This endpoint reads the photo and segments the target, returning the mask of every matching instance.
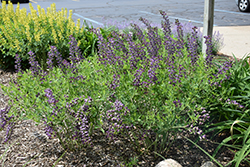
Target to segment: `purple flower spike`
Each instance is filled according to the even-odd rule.
[[[50,50],[49,54],[51,54],[51,56],[56,58],[58,67],[61,68],[63,68],[62,64],[63,60],[62,56],[58,51],[56,46],[50,46]]]
[[[51,121],[49,125],[47,121],[44,121],[45,126],[46,125],[45,129],[44,129],[46,134],[49,138],[50,140],[52,136],[54,132],[54,131],[51,125],[52,123]]]
[[[11,107],[10,106],[6,106],[5,108],[0,110],[0,130],[4,129],[6,125],[8,125],[6,130],[6,134],[4,142],[5,144],[11,137],[11,135],[13,131],[13,128],[15,124],[14,122],[10,122],[10,120],[14,117],[13,115],[9,117],[8,114],[10,110]]]
[[[197,32],[198,34],[197,29],[197,27],[195,27],[194,26],[193,31],[191,35],[192,36],[188,38],[188,49],[189,55],[188,55],[191,59],[191,63],[193,66],[198,64],[196,63],[199,58],[197,51],[198,49],[197,41],[198,39]]]
[[[205,57],[206,62],[206,66],[209,67],[212,65],[213,56],[212,51],[212,38],[210,36],[206,36],[203,38],[207,39],[205,41],[206,47],[207,45],[206,54],[206,59]]]
[[[169,21],[168,16],[167,16],[165,11],[161,11],[160,9],[160,14],[162,15],[164,20],[165,20],[165,22],[163,21],[162,20],[161,24],[164,31],[165,36],[170,36],[171,34],[171,26]]]
[[[12,121],[8,126],[6,132],[6,134],[4,142],[5,144],[9,139],[10,141],[11,136],[13,132],[13,128],[15,125],[14,121],[13,123]]]
[[[37,75],[41,72],[42,72],[41,68],[38,62],[38,61],[35,60],[35,56],[33,52],[31,51],[27,53],[30,55],[29,60],[29,64],[31,65],[30,69],[33,74],[33,75]]]
[[[73,64],[74,64],[84,59],[84,58],[79,47],[77,46],[77,42],[73,36],[74,35],[70,35],[69,38],[70,38],[70,42],[67,44],[70,44],[70,57],[69,57]]]
[[[15,60],[15,65],[16,63],[15,67],[17,74],[20,70],[21,72],[21,59],[19,55],[17,53],[15,56],[16,62]]]

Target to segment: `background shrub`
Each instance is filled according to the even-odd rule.
[[[96,35],[90,31],[90,27],[80,27],[80,20],[79,18],[76,25],[72,18],[72,10],[69,11],[69,16],[67,9],[61,9],[61,11],[56,12],[56,7],[54,3],[49,7],[47,9],[47,13],[45,13],[45,10],[38,5],[38,11],[35,10],[30,2],[30,7],[31,13],[27,13],[25,8],[20,10],[19,4],[14,12],[13,4],[10,3],[7,8],[4,0],[2,6],[0,13],[0,62],[1,68],[14,68],[14,58],[16,53],[21,57],[22,61],[22,68],[29,68],[28,59],[28,52],[32,50],[36,56],[36,60],[41,64],[43,68],[46,68],[46,63],[47,55],[51,46],[56,46],[65,59],[69,54],[69,36],[72,35],[76,38],[77,44],[83,52],[84,56],[87,57],[94,54],[97,49],[96,39]]]
[[[115,31],[119,32],[118,31],[125,33],[130,33],[128,32],[134,33],[134,31],[130,24],[136,24],[143,30],[145,31],[146,30],[146,26],[141,22],[137,21],[128,21],[118,22],[114,20],[106,19],[103,18],[104,25],[102,26],[101,27],[101,28]],[[215,56],[218,53],[223,46],[223,35],[221,34],[217,31],[215,31],[212,38],[212,52]],[[191,22],[187,22],[189,23],[180,23],[183,29],[183,35],[186,46],[188,42],[188,39],[192,33],[193,32],[192,28],[194,27]],[[197,42],[198,46],[197,51],[200,55],[202,51],[202,46],[203,36],[202,32],[199,27],[197,31]],[[171,28],[172,34],[176,37],[178,36],[177,31],[177,26],[173,23],[169,23],[171,24]],[[158,27],[159,29],[160,32],[161,30],[161,24],[153,23],[151,23],[151,26]]]

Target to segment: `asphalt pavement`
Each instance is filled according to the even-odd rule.
[[[165,11],[170,18],[170,22],[174,22],[176,18],[181,22],[185,23],[190,22],[195,26],[202,27],[203,23],[204,1],[198,0],[187,0],[183,1],[169,0],[93,0],[30,0],[34,8],[37,9],[37,5],[39,5],[46,10],[52,3],[56,3],[56,9],[60,10],[65,7],[69,10],[73,10],[73,18],[75,21],[80,18],[81,20],[81,25],[85,19],[87,23],[91,24],[95,27],[99,27],[108,22],[112,22],[121,23],[134,21],[138,22],[139,18],[142,17],[146,18],[153,23],[160,24],[162,18],[159,13],[159,9]],[[235,55],[238,59],[250,53],[250,13],[245,13],[239,12],[234,0],[215,0],[214,31],[219,31],[219,33],[223,35],[224,41],[224,46],[219,52],[229,55]],[[26,8],[29,13],[29,4],[25,3],[20,3],[20,9]],[[17,7],[15,3],[13,7]]]

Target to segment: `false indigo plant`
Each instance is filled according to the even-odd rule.
[[[177,30],[178,38],[176,44],[176,48],[178,56],[183,56],[181,52],[183,50],[184,46],[183,30],[182,26],[177,18],[175,21],[175,25],[177,26]]]
[[[19,87],[14,83],[6,92],[14,91],[14,94],[8,93],[14,102],[16,108],[20,106],[27,108],[26,113],[34,120],[43,120],[46,127],[45,132],[50,137],[57,136],[65,148],[75,146],[74,143],[83,146],[91,145],[91,136],[93,130],[102,129],[109,139],[116,140],[116,135],[130,136],[144,144],[146,149],[154,145],[155,151],[164,151],[168,147],[170,134],[175,134],[183,129],[199,135],[201,139],[205,137],[200,127],[208,121],[210,114],[210,100],[217,87],[211,86],[211,83],[219,82],[229,75],[227,68],[231,68],[229,64],[219,67],[214,66],[211,58],[205,59],[196,52],[197,46],[197,32],[195,27],[189,38],[189,42],[185,44],[182,25],[176,20],[177,32],[176,38],[172,35],[170,23],[165,12],[159,11],[164,18],[161,29],[152,26],[147,19],[141,18],[147,29],[143,31],[137,24],[131,24],[134,34],[127,33],[121,34],[113,31],[105,35],[100,30],[93,30],[98,37],[98,54],[91,59],[83,57],[74,38],[70,36],[70,62],[62,58],[55,47],[51,47],[47,62],[50,70],[46,75],[30,76],[24,74],[18,81]],[[32,74],[42,73],[38,64],[35,60],[33,54],[29,51]],[[20,95],[26,99],[19,101],[13,99]],[[206,106],[198,110],[195,105]],[[54,57],[59,65],[55,66]],[[103,122],[108,123],[104,128]],[[26,98],[22,93],[28,94]],[[208,56],[212,57],[209,51]]]
[[[48,68],[52,70],[53,66],[56,65],[65,73],[66,68],[70,67],[70,63],[67,60],[63,59],[61,54],[59,53],[57,48],[55,47],[57,46],[50,46],[50,52],[49,50],[48,55],[47,62]],[[54,58],[56,58],[56,63],[54,62],[53,61]]]
[[[173,55],[175,52],[175,48],[176,48],[175,44],[175,40],[171,37],[172,34],[171,27],[168,17],[169,16],[167,16],[165,11],[160,11],[160,14],[163,16],[164,20],[165,21],[161,21],[162,31],[163,29],[164,37],[166,39],[163,43],[165,47],[165,49],[168,53],[169,55]]]
[[[148,53],[153,57],[157,56],[159,50],[161,46],[161,44],[162,42],[160,37],[158,33],[158,28],[156,27],[151,27],[150,23],[149,22],[149,21],[144,18],[141,17],[139,20],[143,22],[147,27],[148,33],[147,33],[149,41],[151,42],[147,43],[148,44],[147,49],[148,49]]]
[[[176,126],[181,128],[193,126],[198,127],[192,130],[200,135],[200,139],[204,139],[204,134],[197,128],[204,124],[205,120],[208,121],[209,116],[202,113],[200,117],[196,117],[197,114],[192,106],[201,101],[197,94],[201,95],[209,89],[208,84],[208,78],[218,69],[206,71],[201,63],[206,62],[206,66],[213,68],[211,51],[207,51],[208,57],[203,61],[203,57],[199,56],[197,50],[198,46],[197,39],[197,28],[193,27],[193,31],[189,36],[187,45],[185,44],[182,25],[177,19],[175,23],[177,28],[177,37],[172,37],[170,24],[165,12],[160,11],[164,19],[162,22],[162,31],[165,38],[161,38],[159,34],[159,29],[151,26],[148,20],[141,18],[140,19],[145,25],[147,29],[146,31],[141,30],[138,25],[132,24],[134,34],[124,34],[121,36],[116,35],[105,38],[97,32],[99,39],[98,45],[100,49],[98,55],[100,64],[105,64],[107,69],[112,69],[113,73],[107,73],[107,75],[119,76],[119,81],[121,84],[117,85],[121,91],[116,91],[113,97],[117,100],[122,98],[131,110],[130,121],[124,117],[123,123],[136,124],[143,129],[155,129],[154,133],[159,135],[157,129],[165,128],[170,129]],[[186,113],[186,121],[179,121],[179,125],[171,124],[171,120],[176,123],[178,115],[178,110],[181,114]],[[224,74],[218,74],[218,78],[214,77],[210,80],[214,82],[222,78]],[[119,46],[127,46],[128,50],[115,47],[114,43],[119,43]],[[161,135],[166,135],[167,131],[160,131]],[[167,112],[173,113],[176,117],[168,115]],[[207,42],[209,48],[211,40]],[[129,93],[126,89],[130,86]],[[201,78],[192,79],[199,76]],[[151,115],[151,117],[145,116],[143,115]],[[120,44],[123,40],[124,45]],[[190,107],[189,102],[193,104]],[[132,35],[136,36],[135,40]],[[120,60],[116,58],[120,56]],[[170,105],[170,102],[175,105]],[[161,122],[164,122],[161,127]],[[170,121],[170,124],[165,123]],[[188,89],[190,93],[186,92]],[[158,122],[158,124],[151,123]],[[189,85],[193,84],[198,86]],[[203,122],[198,119],[204,120]],[[143,119],[148,121],[142,121]]]

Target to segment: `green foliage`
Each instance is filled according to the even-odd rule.
[[[233,65],[230,69],[230,79],[226,82],[221,85],[221,87],[216,90],[215,93],[216,100],[210,105],[211,115],[215,121],[211,124],[207,130],[207,132],[212,131],[216,134],[223,132],[228,132],[228,137],[223,140],[219,145],[216,151],[214,152],[213,157],[217,155],[218,150],[223,146],[237,150],[234,158],[230,163],[238,167],[242,161],[244,161],[249,164],[250,159],[249,155],[250,139],[249,135],[250,115],[250,111],[249,107],[250,101],[250,92],[249,77],[250,73],[249,66],[248,62],[249,56],[248,56],[239,61],[235,58]],[[228,143],[231,142],[232,144]]]
[[[119,33],[117,29],[100,28],[99,35],[97,30],[92,31],[88,28],[80,28],[79,24],[75,27],[70,18],[60,22],[56,20],[55,5],[47,17],[41,10],[41,22],[35,22],[37,16],[31,6],[32,13],[27,16],[25,12],[19,11],[24,18],[28,18],[25,25],[15,19],[19,9],[15,14],[10,3],[7,11],[4,6],[0,11],[0,16],[7,13],[10,17],[0,17],[0,32],[2,36],[1,54],[2,66],[9,62],[14,62],[13,56],[16,52],[21,55],[24,67],[27,67],[27,51],[33,50],[39,63],[46,69],[47,54],[51,45],[57,46],[58,51],[62,53],[64,59],[68,58],[70,52],[68,43],[69,39],[65,36],[73,34],[86,58],[74,64],[72,60],[67,68],[60,68],[55,66],[36,75],[32,74],[32,69],[17,73],[19,77],[8,86],[2,86],[3,91],[11,98],[9,102],[12,106],[11,114],[15,114],[15,119],[31,119],[39,123],[43,121],[52,128],[53,137],[57,137],[64,148],[69,150],[80,149],[89,145],[78,138],[72,140],[72,136],[75,132],[76,125],[84,122],[85,117],[88,121],[88,127],[85,134],[90,137],[97,128],[108,135],[110,131],[107,126],[114,128],[113,135],[129,137],[135,148],[141,155],[152,150],[157,156],[169,149],[172,143],[171,138],[181,131],[205,137],[199,128],[210,127],[207,131],[214,131],[218,133],[222,130],[230,130],[231,136],[225,139],[218,148],[233,139],[235,140],[233,147],[239,150],[232,162],[238,166],[244,160],[248,161],[249,147],[249,135],[250,131],[249,126],[250,119],[249,110],[250,89],[249,84],[249,65],[246,58],[235,62],[231,68],[231,63],[209,62],[196,52],[191,52],[192,47],[188,40],[196,33],[195,28],[185,43],[182,37],[171,34],[167,38],[161,29],[147,27],[139,38],[136,28],[130,37],[130,30]],[[16,34],[12,28],[13,33],[6,33],[4,28],[13,24],[15,28],[31,30]],[[119,126],[107,117],[112,112],[121,119]],[[163,40],[154,56],[149,44],[150,42],[154,44]],[[24,46],[21,50],[13,41],[23,41]],[[136,156],[128,165],[135,165],[140,156]],[[165,42],[170,42],[173,52],[165,47]],[[96,46],[98,34],[100,42],[98,56]],[[45,27],[40,31],[35,31],[37,24]],[[61,31],[60,25],[64,27],[70,26],[70,30]],[[114,45],[118,40],[124,48]],[[60,30],[62,35],[56,36],[55,32]],[[44,34],[45,29],[54,35]],[[42,21],[47,21],[48,25],[43,25]],[[62,13],[57,16],[63,20]],[[141,49],[136,54],[134,49]],[[210,115],[211,121],[206,123]],[[83,114],[84,118],[76,116]]]
[[[22,59],[22,67],[25,69],[29,67],[28,60],[28,52],[32,50],[35,54],[40,56],[35,57],[39,63],[42,64],[44,69],[46,68],[46,63],[47,55],[51,46],[56,46],[61,54],[67,59],[69,55],[69,41],[68,37],[72,35],[77,39],[78,45],[84,54],[85,57],[91,56],[95,54],[97,50],[97,46],[96,35],[90,31],[91,28],[84,26],[80,27],[80,19],[78,19],[78,23],[76,25],[72,18],[72,10],[69,11],[69,16],[66,8],[60,11],[56,12],[55,4],[52,4],[47,10],[47,14],[38,4],[38,11],[36,11],[30,3],[30,8],[31,12],[27,14],[25,8],[21,9],[18,3],[17,7],[15,11],[11,2],[7,8],[4,0],[3,6],[0,12],[0,62],[1,68],[14,68],[15,54],[19,54]]]
[[[66,105],[67,106],[72,103],[74,104],[74,99],[78,99],[71,108],[75,112],[79,111],[81,106],[87,105],[92,107],[84,113],[89,117],[95,128],[101,126],[101,116],[100,111],[102,110],[101,105],[103,102],[103,98],[107,97],[108,92],[102,91],[102,87],[107,80],[103,77],[101,78],[97,71],[98,67],[94,68],[92,64],[85,60],[78,69],[79,73],[73,75],[70,70],[64,73],[58,68],[51,70],[48,75],[41,77],[35,77],[31,75],[30,71],[28,71],[18,78],[18,87],[15,82],[10,83],[10,87],[2,87],[4,90],[12,100],[11,102],[15,104],[14,106],[13,114],[20,119],[31,119],[39,123],[43,120],[52,121],[55,126],[54,129],[56,132],[63,145],[67,145],[71,150],[75,141],[72,141],[70,134],[73,134],[74,124],[76,118],[68,113]],[[47,101],[45,90],[49,88],[52,91],[55,99],[58,100],[57,105],[61,110],[56,117],[53,114],[55,107]],[[92,96],[93,100],[90,105],[83,100]],[[73,80],[81,74],[84,78],[79,80]],[[68,134],[63,140],[62,134]]]
[[[208,78],[212,73],[216,72],[217,68],[207,68],[204,64],[204,59],[201,55],[195,66],[190,66],[190,62],[186,48],[180,51],[183,56],[175,56],[175,61],[171,66],[175,67],[176,74],[183,74],[179,79],[182,81],[171,85],[172,79],[167,74],[169,73],[167,51],[162,47],[159,54],[163,56],[161,61],[157,62],[160,68],[156,70],[158,80],[156,84],[151,84],[147,87],[135,86],[134,81],[137,71],[130,69],[130,59],[122,61],[124,65],[122,69],[116,64],[102,64],[98,61],[99,57],[96,55],[91,58],[84,60],[75,67],[77,73],[72,73],[69,67],[65,73],[59,68],[54,67],[53,70],[48,71],[48,75],[43,75],[33,76],[30,70],[28,70],[18,78],[17,83],[13,82],[9,87],[2,87],[14,104],[13,114],[21,119],[31,119],[39,123],[42,119],[48,122],[53,122],[55,134],[59,138],[64,148],[75,149],[80,146],[81,141],[72,141],[71,136],[73,133],[75,118],[67,112],[67,103],[74,103],[71,101],[79,97],[79,101],[70,109],[77,113],[82,105],[92,106],[85,113],[89,118],[92,127],[102,129],[102,123],[106,120],[105,116],[108,110],[112,109],[112,104],[117,100],[121,101],[129,110],[129,114],[125,115],[126,110],[119,111],[125,125],[133,125],[138,130],[132,130],[135,147],[138,150],[145,148],[161,153],[167,149],[171,144],[169,137],[179,131],[186,130],[187,125],[197,126],[200,114],[196,112],[201,112],[207,104],[209,100],[203,100],[211,98],[213,90],[208,82]],[[53,93],[54,98],[58,101],[56,105],[62,107],[59,113],[55,117],[53,114],[55,107],[47,101],[45,90],[50,89]],[[147,73],[151,68],[145,65],[145,61],[138,61],[137,66],[142,67],[145,71],[139,80],[146,81],[150,79]],[[119,76],[119,86],[114,90],[110,88],[114,75]],[[93,100],[91,103],[84,103],[84,100],[90,96]],[[122,56],[126,53],[116,50],[116,56]],[[124,131],[116,132],[115,135],[121,133],[127,137],[128,131]],[[150,130],[154,135],[150,137],[143,134]],[[219,77],[210,81],[215,82],[223,79]],[[85,79],[75,80],[75,78],[81,75]],[[140,136],[146,139],[142,142],[139,140]],[[150,60],[150,54],[144,55]],[[91,136],[92,129],[88,132]],[[124,42],[128,49],[128,43]],[[136,40],[137,45],[141,42]],[[174,103],[180,101],[178,105]]]

